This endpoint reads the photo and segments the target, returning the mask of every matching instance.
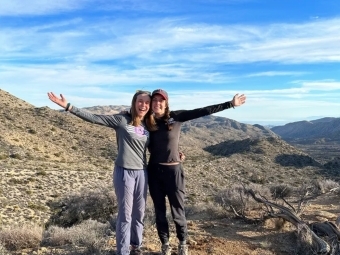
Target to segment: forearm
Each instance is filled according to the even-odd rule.
[[[108,120],[108,116],[102,115],[93,114],[86,111],[80,109],[76,107],[71,105],[68,110],[69,112],[78,117],[88,122],[90,122],[96,124],[107,126],[111,126],[110,122]]]
[[[185,111],[179,113],[179,118],[182,122],[198,118],[216,113],[230,108],[234,107],[231,101],[230,101],[219,104],[217,104],[204,107],[191,110]]]

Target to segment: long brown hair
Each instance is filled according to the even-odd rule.
[[[137,115],[136,106],[137,97],[140,95],[145,94],[149,96],[150,98],[150,107],[148,111],[144,117],[146,127],[149,131],[153,131],[156,130],[157,126],[155,125],[155,121],[152,113],[151,104],[151,94],[149,91],[137,90],[133,97],[131,102],[131,106],[130,111],[132,119],[130,123],[131,125],[136,126],[136,127],[141,125],[143,123],[142,122],[141,118]]]
[[[169,131],[172,130],[172,123],[169,123],[170,117],[170,112],[168,100],[166,100],[166,105],[165,112],[163,118],[167,123],[168,129]]]

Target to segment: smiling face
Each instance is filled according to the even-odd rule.
[[[158,94],[157,94],[153,96],[152,101],[152,110],[156,117],[160,117],[164,116],[166,108],[167,108],[167,102],[164,98],[164,97]]]
[[[150,95],[146,94],[139,94],[136,99],[135,106],[136,113],[139,118],[143,119],[147,112],[149,111],[150,107],[150,102],[151,100]]]

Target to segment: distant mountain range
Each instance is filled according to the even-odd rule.
[[[330,139],[340,140],[340,118],[327,117],[310,121],[301,121],[289,123],[285,125],[272,127],[271,130],[282,137],[284,139],[317,139],[321,138]]]
[[[117,151],[114,132],[110,129],[97,125],[86,123],[82,120],[66,112],[53,110],[47,107],[38,108],[0,89],[0,104],[1,120],[0,127],[2,131],[0,135],[0,157],[19,157],[40,164],[44,162],[48,164],[64,164],[68,167],[79,169],[83,167],[95,169],[99,165],[110,168],[111,160],[115,158]],[[274,165],[283,162],[280,157],[293,162],[288,164],[294,165],[294,156],[286,157],[282,155],[301,155],[309,161],[307,153],[323,164],[311,164],[319,167],[333,159],[338,150],[332,145],[333,154],[326,155],[327,160],[323,159],[327,142],[319,142],[323,147],[318,147],[319,155],[314,148],[317,148],[316,139],[335,140],[339,134],[340,118],[324,118],[313,121],[304,121],[288,124],[270,129],[257,124],[253,125],[241,123],[231,119],[211,115],[183,123],[180,141],[180,149],[192,157],[200,157],[208,152],[213,155],[227,156],[234,155],[239,155],[247,165],[256,165],[262,161],[261,157],[275,153],[271,158]],[[84,109],[96,114],[115,114],[130,107],[122,105],[84,107]],[[308,148],[301,146],[301,139],[312,139]],[[248,151],[255,155],[249,158]],[[301,166],[301,161],[295,166]],[[286,142],[290,143],[289,147]]]
[[[338,153],[339,145],[329,143],[326,138],[317,138],[322,142],[301,144],[289,141],[285,137],[302,135],[307,138],[313,135],[319,137],[335,137],[339,119],[328,118],[310,122],[293,123],[271,129],[258,125],[243,124],[231,119],[214,116],[208,116],[183,123],[180,139],[180,148],[187,156],[183,164],[186,177],[188,201],[193,204],[213,196],[222,189],[240,181],[269,185],[285,183],[300,186],[308,180],[326,178],[338,179],[340,175]],[[40,205],[42,200],[49,201],[62,194],[81,189],[84,185],[90,187],[101,181],[111,182],[113,165],[117,153],[116,136],[112,129],[86,122],[64,111],[53,110],[48,107],[36,107],[0,89],[0,177],[1,183],[0,192],[11,204],[20,205],[21,210],[26,210],[27,200]],[[101,114],[113,114],[127,108],[127,106],[96,106],[84,108],[91,112]],[[13,216],[12,211],[0,206],[0,214]],[[40,217],[49,217],[47,211]],[[17,194],[14,201],[11,194]]]

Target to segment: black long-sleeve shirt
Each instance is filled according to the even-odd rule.
[[[190,110],[185,110],[171,111],[169,120],[167,121],[162,118],[155,120],[158,126],[158,130],[150,132],[150,140],[149,147],[150,155],[149,164],[165,163],[170,162],[180,162],[179,153],[179,140],[181,128],[181,124],[186,121],[192,120],[201,117],[213,114],[214,113],[233,107],[230,101],[225,103],[213,105],[201,108]],[[168,130],[168,124],[172,124],[172,130]]]

